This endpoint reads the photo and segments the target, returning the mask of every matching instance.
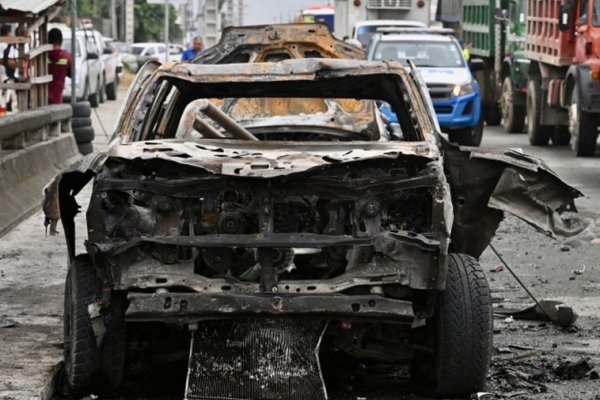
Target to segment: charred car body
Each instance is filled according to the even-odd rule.
[[[479,390],[484,386],[492,340],[491,302],[486,279],[476,259],[489,243],[505,211],[517,215],[549,235],[573,229],[557,213],[574,210],[573,199],[581,194],[558,179],[542,162],[516,152],[458,148],[442,141],[425,86],[414,69],[410,74],[399,64],[350,60],[306,59],[245,65],[146,64],[133,83],[108,150],[88,157],[57,177],[46,189],[47,218],[55,223],[60,211],[71,260],[67,282],[65,314],[65,351],[67,380],[75,394],[119,385],[125,353],[124,321],[154,321],[195,326],[205,320],[248,318],[259,321],[309,319],[331,322],[318,329],[316,344],[324,334],[336,348],[358,356],[375,356],[371,344],[384,343],[382,357],[392,361],[411,360],[414,380],[435,395],[459,395]],[[78,208],[74,197],[91,178],[94,186],[87,214],[87,255],[75,255],[73,218]],[[399,118],[402,141],[388,141],[373,100],[387,101]],[[323,116],[332,112],[336,123],[328,126]],[[356,117],[371,113],[370,120]]]

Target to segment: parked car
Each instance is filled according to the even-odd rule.
[[[102,62],[100,59],[99,49],[95,46],[95,41],[91,40],[89,36],[87,38],[82,31],[76,31],[76,53],[73,57],[76,64],[76,92],[77,100],[89,100],[93,108],[97,107],[99,103],[100,92],[102,92]],[[71,52],[72,35],[70,30],[62,30],[63,38],[63,48]],[[63,93],[63,101],[70,101],[71,95],[71,79],[67,76]]]
[[[444,132],[448,133],[450,141],[472,146],[480,146],[483,133],[482,102],[478,83],[473,77],[471,71],[474,67],[484,67],[474,59],[470,65],[465,61],[461,47],[455,38],[443,30],[433,29],[406,28],[393,33],[385,34],[377,33],[372,39],[367,59],[374,60],[389,60],[398,61],[408,68],[409,59],[417,66],[427,85],[440,127]],[[395,116],[385,106],[382,110],[391,122],[395,122]]]
[[[169,61],[181,61],[181,57],[185,49],[182,45],[176,44],[169,44]]]
[[[123,68],[123,65],[119,57],[119,49],[112,43],[114,43],[113,39],[104,37],[101,37],[104,46],[103,57],[105,65],[106,87],[107,100],[116,100],[117,96],[118,87]],[[109,73],[109,71],[114,71],[113,73]]]
[[[135,55],[138,64],[138,68],[145,64],[146,62],[151,60],[163,63],[165,62],[165,43],[135,43],[131,45],[131,54]]]
[[[137,57],[133,53],[132,55],[131,45],[127,44],[127,43],[115,41],[111,43],[118,49],[118,54],[119,60],[128,71],[135,73],[138,69]]]
[[[477,259],[489,243],[506,210],[550,234],[567,232],[558,213],[570,209],[580,193],[557,178],[541,161],[517,152],[458,148],[441,138],[429,97],[417,70],[394,62],[311,58],[258,63],[220,65],[183,63],[164,68],[151,60],[141,69],[124,104],[110,146],[59,175],[46,189],[45,209],[60,209],[71,261],[66,284],[65,321],[65,380],[75,395],[87,394],[94,388],[109,390],[120,383],[125,355],[125,320],[196,326],[199,321],[228,319],[234,328],[240,317],[258,320],[253,329],[260,329],[272,319],[332,321],[304,336],[286,326],[270,329],[267,336],[253,332],[227,344],[256,343],[259,350],[276,329],[288,329],[284,340],[317,344],[310,354],[318,355],[320,344],[355,355],[409,361],[414,382],[437,396],[464,396],[483,389],[492,350],[492,311],[489,287]],[[401,141],[387,141],[382,126],[373,124],[367,133],[344,124],[346,109],[373,109],[365,124],[376,121],[375,99],[389,103],[402,129]],[[233,363],[211,376],[211,385],[193,387],[201,397],[214,398],[223,387],[257,388],[246,383],[248,363]],[[74,197],[92,178],[94,183],[87,213],[87,254],[76,255],[73,219],[78,209]],[[321,106],[332,98],[347,108],[338,110],[338,125],[323,125]],[[196,347],[192,347],[191,385],[213,368],[197,369]],[[312,365],[306,371],[322,383],[319,368]],[[305,355],[287,354],[293,360],[315,360]],[[271,387],[263,381],[254,398]],[[281,370],[264,378],[281,378]],[[307,115],[307,103],[317,105]],[[525,180],[528,190],[519,189]]]

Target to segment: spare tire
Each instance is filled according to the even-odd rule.
[[[76,142],[79,144],[80,143],[92,142],[93,141],[95,136],[93,127],[89,126],[83,126],[85,127],[80,127],[73,130]]]
[[[73,109],[73,117],[76,118],[87,118],[91,116],[91,106],[89,102],[87,101],[76,102],[72,107]]]
[[[84,143],[78,143],[78,148],[79,152],[83,155],[85,155],[89,154],[93,152],[93,146],[91,142],[88,142]]]
[[[75,117],[71,119],[71,126],[74,130],[78,128],[85,127],[91,127],[92,123],[91,118],[85,117]]]

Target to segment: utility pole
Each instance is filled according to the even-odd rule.
[[[117,40],[117,19],[116,0],[110,0],[110,6],[111,26],[111,35],[114,40]]]
[[[77,42],[76,37],[77,11],[77,7],[76,0],[71,0],[70,8],[71,14],[71,54],[73,55],[73,59],[75,59],[76,51],[76,46]],[[76,79],[77,75],[76,68],[76,62],[72,62],[71,69],[71,105],[74,106],[77,101],[76,84]]]

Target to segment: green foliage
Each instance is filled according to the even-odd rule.
[[[164,4],[147,4],[145,0],[135,0],[134,7],[134,42],[155,42],[164,40],[164,13],[165,9]],[[176,9],[171,4],[169,7],[169,42],[179,41],[182,35],[181,27],[176,22]]]

